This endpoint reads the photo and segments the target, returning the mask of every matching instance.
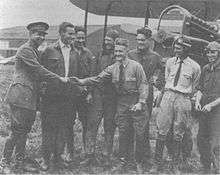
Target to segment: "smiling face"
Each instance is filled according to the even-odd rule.
[[[184,48],[184,47],[178,44],[174,44],[174,50],[175,56],[181,58],[185,55]]]
[[[76,35],[74,27],[66,27],[66,30],[60,34],[61,38],[61,41],[65,44],[70,45],[75,39],[75,35]]]
[[[217,50],[214,50],[208,49],[206,54],[209,62],[212,63],[213,63],[218,59],[219,53]]]
[[[142,50],[150,48],[151,43],[149,38],[145,38],[147,37],[143,34],[137,34],[136,41],[137,39],[137,48],[140,50]]]
[[[115,45],[114,53],[116,61],[122,62],[126,57],[127,53],[127,47],[122,45]]]
[[[45,41],[45,37],[46,33],[45,32],[33,31],[31,32],[30,33],[30,40],[34,42],[37,46],[39,46]]]
[[[78,48],[80,48],[84,47],[85,43],[85,33],[82,31],[78,31],[76,35],[76,38],[75,43]]]
[[[114,49],[114,42],[113,38],[106,36],[104,40],[105,48],[106,50],[110,50]]]

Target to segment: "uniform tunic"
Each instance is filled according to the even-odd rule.
[[[40,81],[48,81],[56,83],[60,82],[59,76],[49,71],[38,63],[39,57],[39,53],[36,46],[32,41],[28,41],[28,42],[21,46],[18,50],[15,57],[15,70],[13,82],[10,87],[7,93],[6,100],[9,104],[11,108],[12,113],[11,118],[11,126],[12,132],[9,139],[8,138],[6,142],[3,156],[10,159],[15,146],[16,147],[15,151],[16,159],[24,159],[26,141],[27,139],[27,135],[30,131],[33,124],[35,120],[35,112],[37,106],[38,86]]]
[[[144,132],[146,124],[148,121],[148,112],[145,105],[143,110],[138,112],[131,112],[130,109],[132,106],[139,102],[141,103],[145,103],[148,96],[148,85],[144,71],[142,66],[137,62],[133,60],[128,59],[123,63],[124,69],[124,81],[121,90],[119,81],[120,69],[119,70],[120,63],[118,62],[114,63],[113,65],[109,66],[96,77],[89,78],[85,79],[85,84],[92,84],[101,83],[106,80],[111,80],[114,85],[116,89],[117,95],[117,104],[116,119],[116,123],[119,129],[119,156],[129,160],[129,149],[131,146],[131,139],[133,139],[130,134],[130,129],[134,128],[135,133],[136,137],[136,147],[135,151],[136,159],[139,162],[143,160],[144,154],[143,155],[145,145],[144,140]]]

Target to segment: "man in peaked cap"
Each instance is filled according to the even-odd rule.
[[[6,100],[9,103],[12,115],[11,116],[11,133],[9,137],[6,141],[0,165],[0,169],[5,173],[10,170],[10,163],[12,158],[12,154],[15,148],[15,167],[21,170],[25,167],[27,171],[34,169],[32,168],[28,168],[24,163],[26,159],[25,152],[25,147],[27,139],[27,135],[30,131],[33,124],[35,120],[36,107],[38,91],[38,83],[42,80],[47,81],[51,81],[59,83],[67,83],[67,79],[59,76],[56,74],[51,72],[42,66],[38,63],[39,57],[39,53],[38,48],[42,43],[45,39],[46,32],[49,27],[47,23],[41,22],[28,24],[27,28],[29,31],[29,40],[23,45],[19,48],[16,54],[15,59],[15,68],[14,79],[7,93]]]
[[[134,60],[138,62],[142,65],[146,75],[147,80],[150,82],[149,85],[149,95],[147,101],[150,116],[151,116],[153,103],[153,88],[154,86],[160,90],[163,86],[164,75],[161,73],[165,71],[164,70],[162,63],[162,59],[160,55],[152,50],[151,48],[152,38],[151,40],[152,34],[152,33],[151,29],[147,26],[144,27],[139,29],[138,28],[136,37],[137,43],[137,48],[132,50],[128,53],[129,58]],[[144,165],[148,165],[150,159],[151,151],[149,139],[149,122],[146,127],[145,136],[145,144],[146,144],[145,148],[143,148],[145,151],[145,159],[138,163],[143,166]],[[157,79],[158,80],[154,81],[153,76],[157,71]]]
[[[197,141],[200,155],[200,159],[202,166],[202,173],[211,174],[211,163],[214,162],[215,172],[213,173],[219,174],[220,172],[220,126],[220,117],[219,119],[220,111],[220,83],[219,79],[220,75],[220,44],[214,41],[208,44],[207,49],[207,56],[209,63],[203,67],[200,82],[196,95],[195,110],[200,111],[199,122],[199,129],[197,138],[198,142]]]
[[[153,173],[157,173],[161,170],[162,166],[162,161],[164,146],[169,131],[173,126],[173,148],[172,161],[173,173],[175,174],[179,173],[180,153],[181,148],[183,143],[183,137],[185,133],[188,128],[190,129],[192,124],[191,111],[191,102],[190,98],[193,94],[195,92],[195,88],[199,82],[201,72],[199,64],[197,63],[188,56],[191,46],[191,44],[189,40],[183,37],[180,37],[175,40],[173,45],[174,49],[175,56],[167,60],[165,71],[165,90],[160,105],[160,109],[156,119],[157,126],[158,132],[155,151],[154,164],[150,172]]]
[[[49,29],[49,25],[47,23],[41,22],[36,22],[34,23],[30,23],[27,27],[28,30],[33,32],[34,31],[40,32],[45,34],[45,35],[49,33],[45,32]]]

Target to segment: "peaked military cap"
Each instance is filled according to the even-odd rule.
[[[46,32],[49,28],[49,25],[47,23],[43,22],[33,22],[35,23],[30,23],[27,27],[28,30],[31,31],[35,31],[42,32],[46,34],[48,33]]]

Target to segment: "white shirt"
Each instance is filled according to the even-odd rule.
[[[201,70],[199,64],[195,62],[195,61],[188,57],[185,59],[184,60],[181,68],[179,81],[178,82],[177,86],[173,87],[175,76],[176,75],[180,62],[180,60],[175,57],[168,59],[166,64],[165,77],[166,83],[165,88],[170,89],[176,90],[183,93],[193,93],[195,89],[195,88],[199,82],[199,79],[201,74]]]
[[[71,47],[69,45],[65,45],[60,39],[59,42],[61,49],[64,59],[65,73],[65,77],[68,77],[69,71],[69,65],[70,53]]]

